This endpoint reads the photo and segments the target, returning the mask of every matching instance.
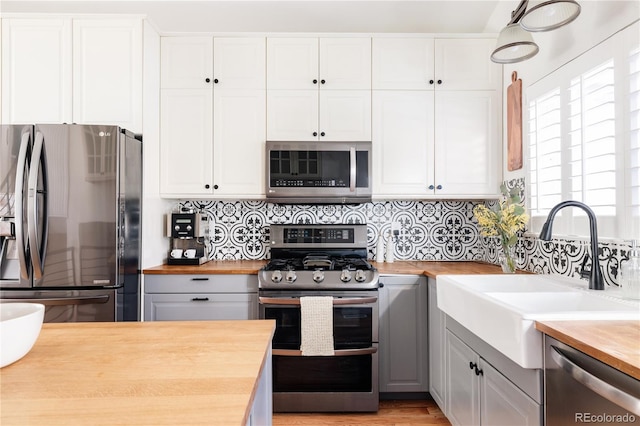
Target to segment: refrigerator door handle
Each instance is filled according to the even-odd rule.
[[[24,133],[21,138],[21,142],[16,169],[15,198],[15,225],[16,241],[18,249],[18,253],[21,279],[25,280],[29,280],[29,271],[27,267],[27,236],[24,231],[25,226],[23,213],[23,209],[25,173],[25,169],[27,165],[27,153],[30,141],[30,133]]]
[[[62,297],[44,298],[16,298],[2,299],[3,302],[37,303],[47,306],[81,305],[94,304],[103,304],[109,302],[109,295],[102,295],[100,296],[72,297],[66,298]]]
[[[34,269],[34,279],[39,279],[43,276],[47,242],[48,230],[48,198],[47,193],[48,187],[47,176],[46,153],[44,147],[44,137],[41,132],[37,132],[35,138],[34,146],[29,173],[28,186],[28,204],[27,208],[28,220],[28,228],[29,242],[31,249],[32,264]],[[42,217],[42,234],[38,236],[38,186],[40,167],[42,167],[43,196]]]

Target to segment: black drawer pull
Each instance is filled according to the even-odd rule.
[[[202,298],[194,297],[196,298],[192,298],[192,301],[200,302],[201,301],[209,301],[209,298],[207,297]]]
[[[190,280],[195,281],[207,281],[210,279],[207,277],[195,277],[197,278],[193,278]]]

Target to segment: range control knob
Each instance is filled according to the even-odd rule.
[[[297,278],[295,271],[291,270],[290,270],[286,272],[285,278],[286,282],[291,283],[293,283]]]
[[[355,280],[358,282],[364,282],[366,278],[366,276],[365,271],[361,270],[357,270],[355,276]]]
[[[352,277],[351,272],[347,269],[343,269],[341,273],[340,280],[345,283],[350,281]]]
[[[313,272],[313,276],[312,277],[314,282],[319,283],[323,281],[324,279],[324,272],[321,270],[317,270]]]
[[[281,271],[279,270],[277,270],[272,272],[271,277],[272,282],[277,283],[281,282],[283,277]]]

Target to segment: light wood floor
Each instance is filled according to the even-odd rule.
[[[419,425],[423,426],[438,425],[451,425],[432,398],[426,400],[406,400],[400,401],[394,400],[380,401],[380,407],[378,413],[273,413],[273,426],[288,426],[297,425],[314,426],[318,425],[323,426],[331,425],[348,426],[364,425],[369,426],[398,426]]]

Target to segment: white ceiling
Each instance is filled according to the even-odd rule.
[[[65,13],[130,13],[147,15],[162,34],[185,32],[296,32],[343,33],[497,33],[508,22],[511,10],[515,9],[520,0],[431,0],[387,1],[355,0],[346,1],[326,0],[290,0],[286,1],[254,0],[213,1],[207,0],[186,1],[178,0],[150,0],[134,1],[112,0],[35,1],[25,0],[1,0],[0,7],[3,13],[22,12]]]

